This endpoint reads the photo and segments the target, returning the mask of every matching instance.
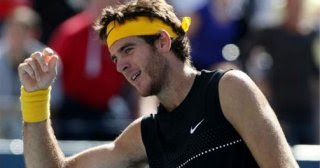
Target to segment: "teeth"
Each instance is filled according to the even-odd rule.
[[[140,71],[138,72],[130,78],[132,79],[130,80],[134,80],[133,81],[140,75]]]
[[[131,80],[135,81],[134,80],[136,79],[137,75],[135,75],[131,77]]]

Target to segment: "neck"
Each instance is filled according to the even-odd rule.
[[[172,63],[170,64],[169,65],[168,77],[166,83],[166,84],[159,94],[157,96],[160,102],[167,110],[167,111],[171,111],[173,110],[182,103],[182,102],[186,97],[191,89],[195,79],[196,74],[200,72],[195,70],[192,66],[186,63],[181,62],[181,61],[176,59],[175,61],[168,61]]]

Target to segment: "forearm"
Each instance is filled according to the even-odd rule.
[[[46,120],[41,122],[35,123],[24,123],[23,133],[24,149],[24,155],[25,159],[26,167],[31,168],[41,168],[45,167],[52,168],[62,168],[64,161],[64,155],[58,145],[51,126],[50,120]]]
[[[299,167],[293,156],[293,155],[283,133],[279,124],[275,116],[273,115],[263,121],[256,123],[254,127],[260,132],[254,133],[254,129],[251,129],[252,134],[250,139],[249,135],[244,135],[244,139],[248,144],[251,151],[259,163],[260,167],[265,168],[297,168]]]
[[[64,156],[61,150],[57,144],[57,141],[54,135],[50,120],[50,87],[46,89],[29,92],[22,87],[21,90],[21,105],[22,115],[24,123],[23,127],[24,153],[26,164],[28,168],[41,168],[45,167],[56,168],[63,168]]]

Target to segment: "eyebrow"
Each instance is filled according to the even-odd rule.
[[[136,44],[132,43],[128,43],[124,44],[122,47],[121,46],[118,50],[119,53],[124,51],[127,47],[133,46]],[[117,56],[113,55],[110,57],[113,58]]]

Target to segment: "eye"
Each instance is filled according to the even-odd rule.
[[[129,55],[130,54],[132,53],[133,49],[134,48],[128,47],[130,48],[126,48],[124,51],[124,53]]]

